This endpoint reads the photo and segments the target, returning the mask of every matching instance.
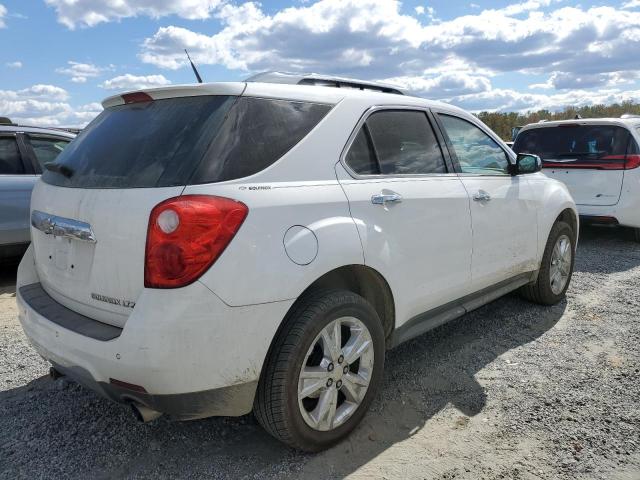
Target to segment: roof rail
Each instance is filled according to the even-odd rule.
[[[363,90],[368,90],[403,95],[407,94],[401,88],[391,85],[377,82],[311,73],[307,74],[301,74],[285,72],[270,71],[257,74],[250,77],[244,81],[249,82],[277,83],[286,84],[307,85],[324,86],[338,88],[349,88]]]

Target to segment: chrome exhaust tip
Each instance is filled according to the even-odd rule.
[[[162,416],[162,413],[140,404],[132,403],[131,405],[134,415],[139,422],[143,423],[147,423],[152,421]]]

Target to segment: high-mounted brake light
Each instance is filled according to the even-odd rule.
[[[248,213],[248,207],[241,202],[222,197],[202,195],[186,195],[165,200],[153,208],[150,215],[146,243],[144,284],[148,288],[175,288],[182,287],[194,282],[218,259],[235,235],[244,221]]]
[[[144,92],[135,92],[131,93],[127,93],[120,96],[124,100],[125,104],[141,103],[153,101],[153,98],[148,94]]]

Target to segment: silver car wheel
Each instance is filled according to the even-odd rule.
[[[310,346],[299,374],[298,387],[298,405],[303,418],[309,427],[321,431],[329,431],[341,425],[353,415],[364,399],[372,377],[374,362],[374,352],[373,343],[369,330],[361,321],[353,317],[341,317],[328,324],[317,336]]]
[[[562,293],[568,281],[571,272],[572,256],[573,255],[570,238],[566,235],[561,235],[557,240],[552,252],[551,259],[551,263],[549,272],[550,278],[550,287],[555,296]]]

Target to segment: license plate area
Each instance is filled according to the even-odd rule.
[[[34,243],[36,248],[36,258],[40,267],[45,269],[48,277],[55,278],[62,278],[73,281],[84,281],[88,279],[91,269],[95,244],[92,244],[60,236],[40,234],[38,240],[34,239]]]

